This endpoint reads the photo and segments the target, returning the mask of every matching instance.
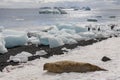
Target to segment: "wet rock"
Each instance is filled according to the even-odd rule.
[[[80,73],[87,72],[100,71],[106,71],[106,70],[95,65],[88,63],[77,62],[71,61],[57,61],[59,62],[48,63],[44,64],[44,70],[47,70],[49,72],[58,73],[71,72],[82,72]]]

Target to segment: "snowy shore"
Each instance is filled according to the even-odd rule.
[[[0,73],[0,80],[34,80],[62,80],[60,79],[65,80],[69,79],[74,80],[99,80],[97,79],[104,80],[119,80],[120,78],[119,74],[120,72],[120,67],[119,69],[120,64],[120,60],[119,49],[120,38],[111,38],[106,40],[105,40],[98,43],[92,44],[94,45],[89,45],[85,47],[82,47],[80,46],[74,49],[69,51],[69,52],[62,55],[55,55],[49,58],[48,59],[44,58],[39,59],[25,63],[22,64],[18,66],[9,66],[5,68],[3,73]],[[45,71],[43,71],[43,64],[47,62],[52,62],[59,61],[62,60],[71,60],[76,61],[89,62],[93,64],[95,64],[108,70],[109,71],[103,72],[104,71],[97,72],[99,71],[87,73],[66,73],[58,74],[48,73]],[[103,56],[107,56],[111,58],[113,60],[106,62],[102,62],[101,59]]]
[[[120,8],[119,4],[120,4],[118,0],[79,0],[1,0],[0,7],[0,65],[0,80],[120,80],[120,22]],[[82,70],[80,66],[74,68],[71,64],[65,65],[61,63],[62,67],[65,66],[65,69],[62,70],[63,73],[53,73],[48,71],[55,70],[62,68],[58,64],[53,64],[52,68],[48,68],[52,66],[49,65],[45,67],[45,64],[53,63],[57,61],[72,61],[90,64],[92,64],[101,68],[105,71],[99,71],[87,72],[83,73],[77,71],[81,70],[84,71],[83,69],[92,69],[87,67],[87,68],[82,66]],[[77,69],[75,72],[70,70]]]
[[[60,79],[64,80],[69,79],[68,75],[69,75],[73,76],[69,78],[73,79],[78,80],[78,79],[87,80],[88,78],[91,80],[95,79],[96,80],[99,78],[102,80],[119,80],[120,76],[119,78],[117,71],[114,71],[114,67],[113,65],[115,64],[118,71],[120,71],[118,67],[120,64],[118,64],[119,60],[118,61],[114,61],[114,59],[117,60],[115,57],[119,57],[119,55],[118,52],[114,53],[119,47],[118,43],[119,43],[120,38],[118,37],[120,36],[119,27],[115,27],[114,29],[110,29],[110,27],[98,27],[84,26],[69,24],[63,24],[59,25],[53,26],[52,27],[45,29],[37,31],[28,31],[30,32],[24,31],[20,32],[12,30],[1,30],[1,48],[1,52],[3,49],[4,53],[0,55],[0,70],[4,72],[0,72],[0,80],[19,80],[23,79],[28,80],[32,79],[35,80],[40,80],[43,75],[43,80],[49,80],[47,79],[54,80],[60,80]],[[109,71],[104,72],[100,72],[86,73],[80,74],[82,73],[67,73],[59,74],[47,73],[41,68],[43,68],[43,64],[47,62],[59,61],[60,60],[69,60],[87,62],[97,65],[104,68],[108,70]],[[108,56],[113,60],[108,62],[105,63],[101,61],[102,57],[105,57],[103,56]],[[110,75],[104,76],[103,77],[103,73],[105,74],[109,74]],[[5,49],[6,49],[8,50],[7,54]],[[19,75],[20,73],[26,75]],[[84,77],[88,75],[90,75],[88,77]],[[88,28],[90,27],[90,31]],[[116,56],[114,55],[118,55],[118,56]],[[15,76],[20,76],[18,77]]]
[[[1,43],[0,53],[4,54],[2,55],[0,55],[1,58],[0,59],[1,65],[0,70],[5,69],[3,68],[9,65],[15,65],[19,63],[20,62],[26,62],[29,60],[33,60],[40,57],[41,55],[42,57],[44,53],[45,55],[43,56],[47,58],[53,55],[56,55],[63,54],[65,50],[62,50],[62,48],[74,49],[75,48],[78,46],[83,46],[90,45],[96,42],[98,42],[102,40],[107,39],[107,38],[116,36],[117,38],[119,35],[119,31],[116,31],[120,28],[114,28],[116,29],[112,30],[108,27],[101,27],[101,30],[99,26],[98,27],[86,26],[77,25],[69,24],[60,24],[58,25],[49,27],[49,28],[38,30],[40,31],[18,31],[20,32],[13,30],[7,30],[3,28],[1,28],[1,41],[0,41],[2,44]],[[41,50],[45,50],[41,52],[37,52]],[[25,54],[28,54],[27,57]],[[32,56],[28,56],[29,54]],[[35,55],[33,54],[37,54],[37,56]],[[43,52],[45,51],[46,53]],[[14,62],[11,62],[12,61]]]
[[[20,63],[10,62],[6,62],[9,60],[10,56],[13,56],[22,52],[23,51],[25,51],[31,53],[33,55],[37,52],[35,51],[38,51],[43,50],[47,52],[47,54],[46,55],[42,55],[31,56],[28,58],[28,62],[29,61],[36,59],[39,59],[41,57],[48,58],[54,55],[61,55],[65,53],[65,52],[69,52],[67,51],[75,48],[78,46],[85,46],[90,45],[97,42],[107,39],[108,38],[99,38],[101,39],[97,39],[95,40],[93,39],[85,41],[86,40],[79,41],[78,43],[74,44],[67,44],[59,47],[53,48],[49,48],[49,46],[44,46],[42,45],[38,47],[34,46],[36,45],[24,46],[18,47],[10,49],[8,49],[8,52],[3,55],[0,55],[0,64],[1,62],[0,67],[1,72],[6,66],[11,65],[17,65]]]

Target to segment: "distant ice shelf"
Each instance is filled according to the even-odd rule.
[[[61,9],[56,7],[54,8],[46,7],[42,7],[44,8],[40,8],[39,14],[67,14],[67,12]]]

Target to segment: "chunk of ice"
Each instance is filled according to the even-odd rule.
[[[12,30],[4,30],[2,33],[5,38],[5,42],[6,42],[5,46],[8,48],[19,46],[25,45],[28,41],[28,37],[26,32],[20,32]]]
[[[9,62],[10,61],[23,63],[28,61],[28,57],[32,56],[32,54],[24,51],[20,53],[15,56],[10,56]]]
[[[87,32],[88,31],[86,27],[78,26],[70,24],[59,24],[61,25],[57,25],[57,28],[60,30],[65,29],[69,29],[77,31],[76,32],[76,33],[83,32]]]
[[[49,44],[50,48],[52,48],[64,45],[63,41],[58,37],[50,37],[49,40]]]
[[[7,49],[5,47],[5,43],[4,38],[0,32],[0,53],[2,53],[2,54],[7,52]]]
[[[36,51],[36,54],[34,55],[39,55],[40,56],[48,54],[48,53],[43,50],[39,50],[41,51]]]
[[[39,38],[41,44],[45,45],[49,45],[49,38],[53,36],[51,35],[47,34],[49,35],[44,35],[40,37]]]

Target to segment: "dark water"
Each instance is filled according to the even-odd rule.
[[[39,9],[0,9],[0,26],[3,26],[7,28],[16,27],[29,27],[45,25],[53,25],[63,23],[80,23],[87,22],[87,19],[90,18],[97,18],[98,20],[99,23],[103,23],[113,21],[111,22],[115,21],[113,22],[119,22],[120,15],[120,11],[119,9],[109,10],[111,9],[107,10],[100,10],[84,11],[75,11],[67,10],[68,14],[39,14]],[[109,16],[116,16],[116,18],[109,18]],[[101,17],[99,17],[99,16],[103,16]],[[98,17],[95,17],[97,16],[98,16]]]

